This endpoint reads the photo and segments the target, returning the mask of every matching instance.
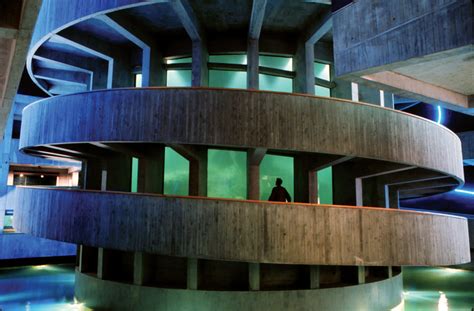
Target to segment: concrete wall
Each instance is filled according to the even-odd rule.
[[[289,310],[389,310],[402,302],[402,274],[382,281],[353,286],[312,290],[253,291],[208,291],[177,289],[163,289],[101,280],[86,274],[76,272],[76,281],[75,294],[79,301],[85,301],[88,307],[97,308],[129,310],[192,310],[196,311],[207,310],[260,310],[284,311]]]
[[[13,259],[47,257],[62,256],[75,256],[76,252],[76,245],[67,243],[50,240],[39,238],[24,234],[16,233],[9,234],[0,234],[0,260]]]
[[[449,1],[445,0],[415,1],[389,1],[360,0],[356,1],[337,12],[333,17],[334,51],[335,55],[336,75],[341,75],[361,71],[373,67],[385,65],[473,44],[473,4],[471,0],[465,0]]]

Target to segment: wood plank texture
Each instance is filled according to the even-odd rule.
[[[16,207],[14,225],[19,231],[41,237],[90,246],[184,257],[253,262],[300,264],[383,266],[422,265],[449,265],[470,262],[468,227],[466,218],[445,215],[385,209],[325,205],[276,203],[203,198],[197,197],[176,197],[110,192],[67,190],[16,187],[7,195],[8,205]]]
[[[104,90],[49,98],[33,104],[24,109],[20,147],[25,149],[42,145],[78,142],[151,142],[171,144],[191,144],[239,148],[262,148],[285,151],[308,152],[352,156],[393,162],[435,170],[453,177],[459,181],[463,181],[463,171],[460,139],[446,128],[428,120],[401,112],[376,106],[331,98],[258,91],[200,88],[147,88],[143,89],[124,89]]]

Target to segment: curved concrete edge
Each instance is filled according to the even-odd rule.
[[[466,218],[445,215],[403,211],[393,209],[305,204],[294,204],[202,198],[198,197],[181,197],[93,191],[64,190],[17,187],[7,195],[11,206],[21,206],[15,213],[14,225],[19,230],[36,236],[90,246],[129,251],[139,251],[170,256],[251,262],[302,264],[387,266],[418,265],[446,265],[470,262],[468,230]]]
[[[403,286],[402,273],[389,279],[376,282],[352,286],[322,289],[306,290],[266,291],[211,291],[176,289],[169,289],[140,286],[104,280],[85,274],[76,271],[75,295],[79,301],[91,308],[119,310],[154,310],[167,311],[190,310],[198,311],[211,310],[225,310],[229,311],[252,310],[266,310],[279,311],[296,310],[303,311],[315,310],[315,306],[320,310],[389,310],[400,304],[403,298]]]
[[[0,256],[0,260],[10,259],[31,258],[65,256],[75,256],[77,246],[73,244],[40,238],[24,234],[17,233],[3,234],[0,233]]]
[[[449,130],[432,122],[388,109],[382,109],[375,106],[328,98],[232,89],[192,88],[142,88],[106,90],[58,96],[33,103],[24,109],[20,147],[24,150],[37,146],[74,143],[105,142],[147,142],[204,145],[238,148],[258,147],[275,150],[346,155],[370,159],[374,159],[420,167],[444,173],[462,182],[464,178],[462,162],[461,144],[459,138]],[[275,125],[275,120],[279,120],[284,126]],[[364,122],[368,116],[372,122]]]

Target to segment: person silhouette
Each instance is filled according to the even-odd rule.
[[[275,183],[276,185],[272,190],[271,194],[268,200],[269,201],[287,202],[291,202],[291,197],[288,192],[285,188],[281,186],[283,182],[281,178],[277,178]]]

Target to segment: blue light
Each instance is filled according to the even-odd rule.
[[[437,108],[438,114],[438,118],[437,122],[438,124],[442,124],[442,122],[443,116],[441,107],[438,104]]]
[[[458,189],[457,189],[453,191],[461,193],[463,193],[471,195],[474,195],[474,191],[470,191]]]

